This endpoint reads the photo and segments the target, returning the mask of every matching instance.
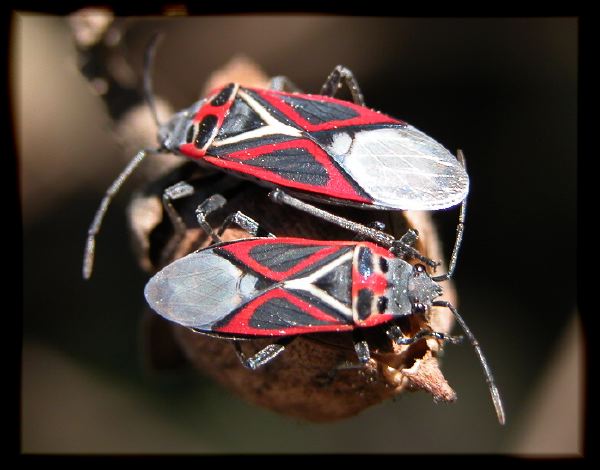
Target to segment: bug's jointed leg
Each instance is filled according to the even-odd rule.
[[[206,219],[209,214],[223,207],[227,201],[221,194],[214,194],[198,205],[196,212],[196,216],[198,223],[208,236],[210,236],[214,243],[218,243],[222,240],[214,231]]]
[[[268,345],[249,358],[243,352],[239,341],[235,341],[233,342],[237,356],[245,367],[250,369],[255,370],[265,365],[274,359],[285,350],[285,348],[295,337],[294,335],[290,337],[283,337],[276,342]]]
[[[355,341],[354,346],[360,366],[363,367],[367,364],[371,357],[370,354],[370,350],[368,344],[366,340]]]
[[[386,233],[346,219],[309,204],[289,195],[278,188],[273,190],[268,194],[269,198],[275,202],[288,205],[356,233],[363,238],[372,240],[381,245],[391,249],[394,252],[401,252],[401,254],[417,259],[434,268],[438,266],[439,262],[434,261],[422,255],[414,248],[405,242],[412,243],[416,240],[416,231],[410,230],[398,240]]]
[[[227,201],[221,194],[214,194],[197,206],[196,213],[197,221],[203,230],[209,235],[215,244],[222,241],[221,236],[227,228],[233,224],[237,225],[248,232],[252,236],[257,236],[276,237],[260,226],[258,222],[241,212],[237,211],[227,216],[221,226],[217,233],[206,220],[209,214],[225,206]]]
[[[259,236],[272,237],[276,236],[265,230],[258,222],[239,211],[231,214],[225,219],[217,235],[221,236],[227,228],[233,224],[237,225],[249,233],[253,237]]]
[[[367,227],[376,230],[381,231],[385,230],[386,225],[382,222],[377,220],[368,224]],[[356,234],[353,240],[357,241],[361,241],[366,240],[364,236],[360,234]]]
[[[419,340],[424,337],[432,337],[443,341],[447,341],[453,344],[456,344],[463,340],[462,336],[451,336],[441,332],[437,332],[427,329],[423,329],[418,332],[412,337],[405,337],[398,325],[394,325],[386,330],[386,335],[393,341],[400,345],[409,345]]]
[[[354,363],[346,362],[341,364],[337,366],[334,372],[340,370],[360,369],[364,369],[368,363],[371,358],[369,346],[367,342],[364,338],[360,330],[353,330],[353,336],[354,348],[358,359],[358,363]]]
[[[179,182],[166,188],[163,193],[162,200],[164,209],[173,227],[174,234],[161,252],[161,257],[160,261],[162,265],[168,262],[184,237],[186,232],[187,226],[177,210],[174,208],[172,201],[173,201],[194,195],[195,190],[191,185],[184,181]]]
[[[411,257],[419,260],[423,262],[434,269],[442,263],[433,260],[421,254],[412,246],[418,238],[418,232],[413,229],[408,229],[406,233],[398,240],[394,240],[389,250],[397,256],[402,258]]]
[[[183,237],[187,228],[183,220],[172,204],[172,201],[184,198],[193,195],[194,189],[191,185],[184,181],[180,181],[174,185],[166,188],[163,193],[162,200],[163,206],[174,228],[175,235],[179,240]]]
[[[356,223],[342,217],[333,214],[289,195],[278,188],[271,191],[267,196],[276,203],[285,204],[339,226],[347,230],[352,231],[365,238],[373,240],[382,245],[388,247],[392,246],[395,240],[393,236],[375,229]]]
[[[333,97],[344,83],[347,86],[351,93],[353,101],[358,105],[365,106],[364,99],[357,81],[352,72],[347,68],[341,65],[337,65],[327,78],[321,89],[320,94],[323,95]]]

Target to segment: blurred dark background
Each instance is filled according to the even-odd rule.
[[[128,241],[125,210],[131,186],[124,190],[109,212],[98,243],[102,250],[91,283],[81,280],[81,259],[88,225],[104,191],[128,159],[115,140],[106,111],[77,70],[71,33],[65,18],[22,13],[13,16],[11,80],[19,164],[24,238],[24,301],[23,324],[22,449],[26,452],[267,452],[345,452],[574,454],[581,450],[583,420],[581,343],[575,289],[577,90],[578,24],[577,18],[450,19],[256,15],[133,19],[123,40],[131,65],[140,72],[144,47],[153,30],[166,33],[156,58],[155,89],[178,109],[195,101],[207,76],[237,54],[246,54],[271,75],[286,75],[307,92],[316,92],[336,63],[353,69],[369,106],[413,124],[449,148],[465,150],[471,181],[466,231],[455,279],[462,314],[486,351],[505,401],[508,425],[498,427],[481,370],[468,344],[446,347],[443,371],[460,398],[454,405],[435,405],[427,394],[404,394],[400,399],[371,408],[357,417],[331,424],[306,424],[248,405],[191,371],[151,375],[141,366],[140,325],[146,276],[137,266]],[[450,251],[458,212],[451,210],[434,215]]]

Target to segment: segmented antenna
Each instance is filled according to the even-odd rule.
[[[146,149],[138,152],[107,190],[96,212],[93,220],[88,230],[88,235],[84,254],[82,274],[85,280],[90,279],[93,269],[96,242],[95,238],[100,230],[104,217],[112,200],[127,179],[137,168],[148,154],[155,153],[159,153],[163,150],[159,148],[157,149]],[[144,68],[143,87],[144,98],[150,110],[154,120],[159,129],[161,125],[158,116],[153,95],[151,73],[157,45],[163,34],[156,33],[151,39],[145,50],[143,70]]]
[[[156,150],[142,150],[132,159],[124,170],[118,176],[107,190],[95,214],[93,221],[88,230],[88,235],[84,253],[83,268],[83,276],[86,280],[90,278],[92,274],[95,250],[95,238],[99,231],[104,217],[107,211],[109,205],[115,195],[129,176],[133,173],[149,152],[150,154]]]
[[[474,348],[480,362],[483,368],[486,380],[492,399],[499,422],[503,425],[505,424],[505,413],[499,391],[495,383],[493,375],[481,348],[477,340],[465,322],[456,309],[450,302],[444,301],[435,301],[431,303],[434,306],[446,307],[452,312]],[[448,280],[452,277],[455,269],[459,250],[462,242],[466,214],[467,198],[462,200],[459,216],[459,220],[456,231],[456,237],[447,273],[439,276],[432,276],[431,279],[436,282]],[[466,170],[466,162],[462,150],[457,150],[457,158]]]
[[[152,71],[158,43],[163,37],[163,33],[155,33],[148,44],[144,55],[143,76],[143,86],[144,98],[152,114],[154,121],[159,129],[161,125],[158,115],[154,99],[152,76]]]
[[[505,414],[501,397],[495,382],[493,375],[481,348],[477,340],[456,309],[449,301],[435,301],[431,303],[434,306],[446,307],[452,312],[474,348],[483,369],[486,380],[492,399],[499,423],[503,425],[505,424]]]

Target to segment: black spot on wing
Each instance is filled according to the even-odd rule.
[[[228,114],[221,127],[217,135],[217,139],[221,140],[265,126],[266,124],[255,111],[240,98],[236,97],[230,109]]]
[[[308,312],[297,306],[284,297],[274,297],[261,305],[257,308],[252,316],[249,320],[249,325],[254,328],[271,330],[272,329],[283,329],[291,327],[319,325],[324,325],[331,324],[331,322],[318,319],[314,317]]]
[[[310,123],[315,125],[337,120],[348,120],[356,117],[360,114],[353,109],[342,104],[335,103],[302,98],[295,96],[282,96],[281,99],[288,104],[300,115]]]
[[[275,272],[284,272],[288,271],[309,256],[327,247],[325,246],[303,245],[280,243],[270,243],[257,245],[249,251],[250,257],[262,265]]]
[[[278,175],[287,180],[317,186],[325,186],[329,181],[329,176],[326,168],[322,166],[308,150],[304,148],[290,148],[286,149],[282,149],[261,155],[245,162],[246,164],[267,170]]]

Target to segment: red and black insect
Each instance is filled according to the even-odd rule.
[[[318,95],[283,91],[296,88],[283,76],[272,80],[270,89],[247,88],[234,83],[215,90],[205,98],[173,116],[166,124],[159,125],[157,149],[140,151],[108,190],[89,229],[84,266],[84,277],[88,278],[91,273],[96,235],[111,199],[126,179],[149,153],[173,153],[187,157],[202,165],[222,170],[243,178],[249,178],[266,185],[285,188],[300,197],[364,208],[410,210],[439,210],[459,204],[468,194],[469,180],[465,169],[449,151],[430,137],[408,124],[366,107],[356,80],[351,72],[343,66],[337,66],[329,76]],[[349,88],[354,102],[344,101],[333,97],[343,83]],[[146,92],[147,100],[152,103],[148,74]],[[149,49],[148,62],[152,56]]]
[[[432,139],[408,124],[367,108],[361,100],[360,105],[326,96],[294,93],[265,89],[247,88],[232,83],[213,92],[208,98],[177,114],[158,133],[163,146],[170,151],[247,178],[288,189],[300,194],[325,201],[371,208],[430,210],[446,208],[461,203],[468,190],[468,179],[466,173],[455,157]],[[340,70],[350,71],[339,66],[332,75],[336,77],[342,76]]]
[[[447,307],[454,315],[474,347],[484,370],[499,420],[504,423],[504,414],[499,393],[490,370],[477,341],[455,308],[448,301],[434,300],[443,293],[439,283],[450,278],[455,267],[460,237],[455,244],[448,274],[430,277],[423,264],[411,265],[397,254],[399,250],[406,256],[410,256],[408,248],[416,239],[415,232],[409,231],[399,241],[384,233],[330,214],[329,221],[343,225],[361,236],[379,240],[377,244],[369,241],[326,241],[298,238],[257,237],[227,242],[220,242],[176,260],[155,275],[146,285],[145,294],[148,304],[159,314],[169,320],[203,333],[232,340],[245,367],[255,369],[267,363],[284,351],[286,345],[296,336],[325,332],[353,332],[359,364],[355,366],[364,366],[370,359],[369,345],[361,336],[361,329],[384,326],[388,337],[400,344],[409,344],[425,336],[452,341],[456,339],[425,328],[412,337],[403,336],[398,320],[409,315],[423,315],[433,306]],[[277,340],[248,359],[242,354],[238,340],[258,337],[273,337]],[[215,195],[200,206],[197,212],[200,225],[206,229],[206,214],[226,203],[221,196]],[[220,234],[230,222],[236,222],[254,236],[259,232],[258,224],[241,213],[226,219]],[[302,209],[311,206],[276,189],[271,195],[274,201]],[[461,233],[465,206],[463,202],[459,227]],[[208,228],[209,235],[218,241],[220,236]]]

